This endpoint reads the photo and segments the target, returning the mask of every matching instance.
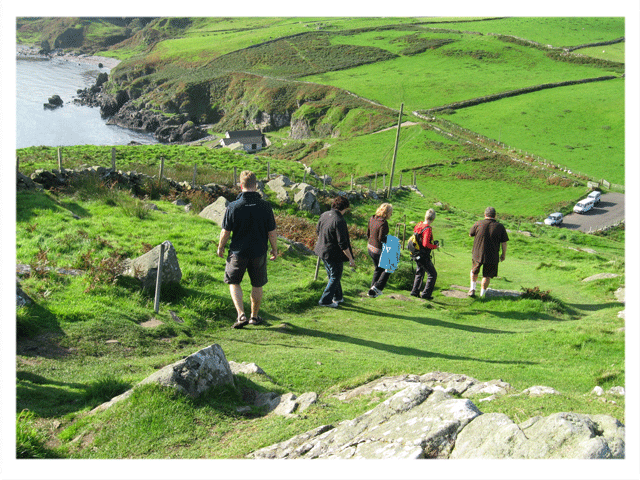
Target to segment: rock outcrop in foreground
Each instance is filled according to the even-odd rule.
[[[517,424],[503,413],[483,413],[469,397],[489,395],[478,402],[489,401],[499,395],[517,395],[534,396],[559,394],[552,388],[540,386],[531,387],[519,393],[501,379],[482,382],[468,376],[443,372],[433,372],[422,375],[403,375],[381,378],[335,396],[343,402],[359,396],[374,394],[394,394],[373,409],[354,419],[344,421],[336,425],[323,425],[280,443],[266,447],[249,454],[248,458],[263,459],[625,459],[625,426],[609,415],[591,415],[563,412],[543,417],[534,417]],[[214,344],[154,373],[128,391],[95,408],[91,413],[100,412],[129,397],[137,386],[154,383],[173,388],[196,398],[210,389],[224,385],[234,385],[236,374],[269,376],[256,364],[228,362],[220,345]],[[238,413],[252,410],[252,405],[267,414],[296,418],[319,399],[315,392],[307,392],[298,396],[292,393],[280,395],[273,392],[244,391],[242,396],[247,405],[237,408]],[[624,395],[623,389],[618,388],[615,395]]]
[[[280,443],[258,450],[248,457],[258,459],[471,459],[599,459],[624,458],[624,426],[614,418],[606,415],[586,415],[571,413],[557,413],[544,418],[535,417],[517,425],[504,414],[490,413],[484,414],[468,399],[455,398],[441,390],[437,390],[420,382],[407,387],[365,414],[336,426],[324,425]]]

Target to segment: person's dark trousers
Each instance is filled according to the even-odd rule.
[[[322,259],[328,276],[328,283],[320,299],[320,303],[325,304],[331,304],[334,298],[338,300],[343,299],[343,293],[341,285],[341,279],[343,272],[343,263],[341,260],[336,262],[330,260]]]
[[[385,271],[385,269],[378,267],[381,253],[375,253],[368,251],[369,255],[373,262],[375,268],[371,285],[371,288],[375,286],[378,290],[382,291],[385,287],[389,278],[390,273]]]
[[[422,259],[416,262],[417,267],[411,294],[415,296],[431,297],[434,289],[437,277],[437,272],[429,256],[427,259]],[[426,273],[427,279],[422,293],[419,293],[423,278]]]

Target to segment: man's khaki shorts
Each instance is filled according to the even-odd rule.
[[[245,270],[249,275],[252,287],[263,287],[267,282],[267,254],[254,258],[244,258],[230,253],[227,258],[225,270],[224,282],[228,284],[240,284],[244,276]]]

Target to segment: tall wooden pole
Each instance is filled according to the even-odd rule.
[[[396,159],[398,147],[400,131],[402,121],[403,109],[404,104],[402,102],[398,120],[397,133],[396,138],[394,152],[393,156],[391,174],[389,184],[389,189],[387,193],[387,198],[390,198],[392,188],[394,172],[396,163]]]

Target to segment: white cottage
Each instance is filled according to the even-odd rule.
[[[226,138],[221,139],[220,143],[224,147],[232,148],[236,144],[241,145],[244,150],[249,153],[254,153],[261,150],[266,144],[264,136],[260,130],[246,130],[242,131],[226,131]]]

